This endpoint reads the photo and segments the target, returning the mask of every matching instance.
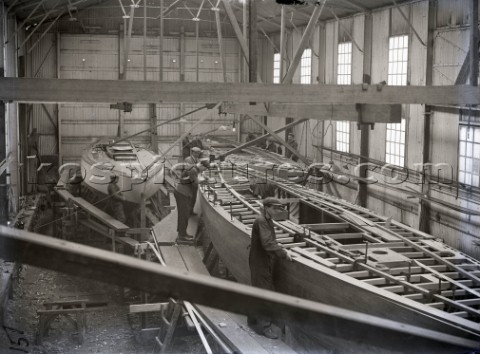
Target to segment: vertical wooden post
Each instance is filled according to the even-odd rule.
[[[249,39],[248,30],[248,17],[249,19],[248,12],[248,5],[247,1],[243,1],[243,10],[242,14],[243,18],[243,38],[244,38],[248,48]],[[243,82],[248,82],[248,74],[247,76],[248,64],[247,57],[244,56],[243,65],[243,74],[244,72],[243,78]]]
[[[183,26],[181,26],[180,33],[180,44],[179,42],[180,48],[180,57],[179,61],[180,67],[180,80],[181,82],[185,81],[185,31]]]
[[[249,20],[249,82],[254,83],[252,82],[257,82],[257,9],[255,0],[248,0],[248,6],[249,12],[248,10]]]
[[[124,24],[120,26],[119,32],[119,36],[118,49],[119,47],[118,56],[119,81],[124,78],[124,68],[123,61],[125,48],[126,28],[127,30],[126,23],[126,19],[124,19]],[[122,110],[118,110],[118,126],[117,137],[124,137],[124,113]]]
[[[6,184],[6,173],[0,174],[0,224],[5,225],[8,219],[8,204]],[[0,99],[0,161],[3,161],[6,157],[6,106],[4,101]],[[3,1],[0,5],[0,77],[5,77],[4,62],[4,51],[5,35],[4,31],[5,21],[5,11]]]
[[[163,81],[163,49],[164,29],[164,17],[163,13],[164,9],[164,0],[160,0],[160,26],[159,47],[159,81]]]
[[[318,70],[318,76],[317,78],[318,84],[322,85],[326,83],[326,74],[325,76],[326,68],[326,28],[324,22],[320,22],[319,29],[319,47]],[[324,147],[324,134],[325,121],[321,119],[319,126],[320,135],[318,133],[318,140],[317,145]],[[323,149],[317,149],[316,156],[316,160],[323,163]],[[323,190],[323,186],[322,183],[319,187],[319,190]]]
[[[143,71],[144,81],[148,80],[147,79],[147,28],[147,0],[143,0],[144,17],[143,22]]]
[[[6,119],[8,122],[5,127],[9,129],[5,132],[8,153],[13,155],[11,156],[18,161],[19,157],[18,152],[18,143],[19,139],[18,134],[18,102],[8,102],[6,111],[7,115]],[[18,211],[19,201],[18,186],[19,188],[19,175],[18,166],[15,164],[10,164],[7,170],[9,174],[7,178],[6,184],[11,191],[8,204],[11,204],[15,213]],[[5,68],[5,76],[10,77],[15,77],[18,68],[17,61],[17,36],[14,36],[13,40],[10,40],[5,46],[5,60],[7,65]],[[14,33],[17,27],[15,19],[13,16],[4,18],[6,31],[6,34],[10,34]]]
[[[428,2],[428,31],[427,38],[426,71],[426,85],[429,86],[433,84],[434,44],[436,21],[436,2]],[[431,116],[433,113],[433,106],[425,105],[424,122],[422,161],[421,173],[429,175],[432,173],[431,169],[425,170],[427,164],[430,160],[430,146],[431,124]],[[418,218],[418,230],[428,233],[430,232],[430,205],[428,201],[419,199]],[[430,196],[429,176],[422,181],[421,190],[422,194]]]
[[[470,86],[478,86],[479,64],[479,35],[478,22],[479,20],[478,15],[479,9],[478,0],[470,0],[470,31]]]
[[[60,114],[60,104],[56,104],[57,121],[58,153],[58,165],[61,166],[63,162],[63,151],[62,138],[61,133],[62,135],[61,123],[62,125]],[[57,30],[56,35],[56,75],[57,79],[61,79],[61,34]]]
[[[371,84],[372,58],[372,28],[373,26],[371,13],[365,13],[364,26],[363,70],[363,83],[367,84]],[[369,150],[369,133],[370,125],[362,123],[359,109],[359,115],[360,143],[360,156],[359,163],[361,164],[360,171],[360,177],[366,177],[368,170],[367,166],[363,166],[368,162]],[[357,191],[358,195],[357,202],[360,206],[365,207],[367,206],[368,194],[368,184],[364,182],[360,179],[358,182],[358,187]]]
[[[225,55],[223,47],[223,42],[220,17],[219,10],[219,8],[215,8],[214,12],[215,12],[216,25],[217,29],[217,34],[219,46],[219,50],[221,66],[222,69],[223,79],[224,82],[227,82],[226,68]]]
[[[285,44],[285,10],[283,4],[281,7],[281,16],[280,37],[280,75],[279,82],[283,82],[282,81],[284,74],[284,64]]]
[[[199,54],[199,21],[196,21],[195,24],[195,42],[196,60],[196,82],[199,82],[199,61],[200,63]]]
[[[179,130],[179,138],[185,131],[185,124],[182,118],[179,122],[178,120]],[[183,153],[182,149],[183,145],[183,141],[181,140],[180,139],[179,146],[180,155],[179,162],[182,161],[183,161],[182,155]],[[185,112],[185,107],[184,103],[180,103],[179,106],[180,115],[183,115]]]
[[[150,105],[149,103],[149,110],[151,130],[150,137],[151,137],[150,141],[151,145],[151,150],[156,153],[158,153],[159,152],[158,147],[158,134],[156,124],[157,126],[157,120],[156,105],[155,103],[151,103]]]

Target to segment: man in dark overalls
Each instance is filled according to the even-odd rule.
[[[208,163],[205,161],[201,161],[195,165],[185,164],[179,168],[177,167],[175,171],[178,177],[176,183],[174,194],[176,200],[178,216],[177,229],[179,241],[184,241],[188,242],[193,241],[194,237],[191,235],[187,234],[188,221],[190,216],[193,194],[198,188],[199,180],[198,175],[202,172],[206,170]]]
[[[185,158],[184,162],[193,166],[197,165],[200,161],[200,159],[202,151],[199,147],[192,147],[191,149],[191,153],[189,157]],[[192,183],[192,194],[190,208],[189,215],[195,215],[194,210],[193,212],[196,201],[198,192],[198,183]]]
[[[263,200],[263,213],[257,217],[253,224],[252,229],[251,243],[249,261],[251,276],[251,285],[257,287],[273,291],[275,291],[273,279],[273,272],[276,260],[280,258],[286,259],[292,261],[292,254],[281,246],[276,240],[273,220],[281,219],[285,212],[283,205],[278,198],[269,197]],[[263,318],[256,318],[248,317],[248,324],[258,333],[272,339],[279,338],[272,327],[271,319]]]

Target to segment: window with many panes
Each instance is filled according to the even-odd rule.
[[[300,77],[301,81],[301,84],[311,84],[311,69],[312,57],[312,53],[311,49],[305,49],[302,55],[301,60],[301,73]]]
[[[461,125],[459,133],[459,165],[458,182],[463,183],[477,187],[480,187],[480,127],[474,126],[469,126]]]
[[[401,123],[397,123],[387,124],[386,147],[386,161],[387,163],[399,166],[405,166],[405,136],[406,120],[402,118]]]
[[[352,80],[351,81],[352,71],[352,42],[346,42],[344,43],[338,43],[338,54],[337,77],[337,84],[342,85],[350,85]],[[350,123],[347,121],[336,121],[336,150],[344,152],[349,152],[350,128]]]
[[[350,123],[347,121],[337,121],[336,124],[336,148],[338,151],[345,152],[349,153],[349,147],[350,127]]]
[[[408,63],[408,35],[390,37],[389,42],[388,78],[388,85],[393,85],[400,86],[407,85]],[[402,118],[401,123],[391,123],[387,124],[386,146],[386,157],[385,161],[390,164],[401,166],[405,166],[405,150],[406,128],[406,119]]]
[[[389,49],[388,72],[388,85],[400,85],[402,86],[407,85],[408,59],[408,42],[409,38],[408,35],[403,35],[397,36],[390,37],[389,42]]]
[[[337,76],[337,85],[350,85],[352,80],[351,81],[352,73],[352,42],[346,42],[344,43],[338,43],[338,53]]]
[[[274,54],[273,69],[273,84],[280,83],[280,53],[276,53]]]

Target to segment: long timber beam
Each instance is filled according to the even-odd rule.
[[[286,295],[206,276],[179,271],[163,267],[158,264],[99,249],[20,230],[0,226],[0,257],[40,267],[143,291],[239,313],[275,317],[297,325],[307,331],[349,340],[355,343],[369,343],[377,348],[414,348],[420,352],[450,353],[463,351],[467,348],[477,348],[477,342],[452,335],[438,332],[310,301]]]
[[[310,119],[326,120],[359,121],[359,112],[363,121],[358,123],[368,124],[375,123],[401,123],[401,105],[379,105],[363,104],[358,106],[351,104],[295,104],[273,103],[266,105],[259,104],[255,105],[236,103],[226,103],[221,106],[221,111],[225,113],[230,113],[256,115],[274,117],[290,117]]]
[[[196,102],[207,103],[223,101],[228,102],[268,102],[330,104],[416,104],[443,105],[447,104],[460,105],[480,105],[480,88],[469,86],[384,86],[380,88],[376,85],[355,85],[349,86],[327,85],[306,85],[296,84],[288,85],[249,83],[212,83],[100,80],[50,79],[24,78],[6,78],[0,78],[0,100],[24,102],[76,102],[107,103],[124,101],[134,103],[173,102]]]

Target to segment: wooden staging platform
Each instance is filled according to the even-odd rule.
[[[294,353],[294,350],[280,340],[271,340],[263,336],[256,334],[253,330],[248,327],[246,316],[215,309],[210,307],[198,305],[192,305],[197,309],[218,334],[235,352],[242,353],[257,353],[262,354],[273,353],[277,354],[288,353]],[[209,275],[207,270],[201,259],[200,255],[194,247],[190,246],[161,246],[160,250],[168,267],[204,275]]]

